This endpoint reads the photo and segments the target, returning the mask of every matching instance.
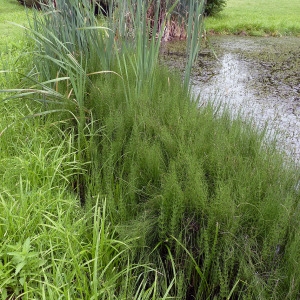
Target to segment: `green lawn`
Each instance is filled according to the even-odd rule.
[[[22,73],[27,72],[30,64],[30,58],[28,54],[25,59],[24,54],[31,51],[28,39],[25,38],[25,30],[16,24],[27,26],[29,18],[33,10],[27,10],[16,0],[1,0],[0,3],[0,70],[11,70],[15,72],[4,73],[6,74],[0,77],[0,90],[14,84],[19,81],[18,72]]]
[[[285,35],[295,35],[300,36],[300,0],[257,0],[253,1],[249,0],[228,0],[226,8],[218,15],[214,17],[207,18],[206,23],[206,29],[209,31],[224,34],[243,34],[258,35],[262,36],[267,35],[272,35],[276,36]]]
[[[15,25],[9,22],[17,23],[23,25],[28,23],[28,19],[26,14],[24,14],[24,7],[19,4],[17,0],[2,0],[0,3],[0,51],[5,49],[7,44],[8,43],[12,44],[13,43],[19,43],[22,39],[24,33],[22,29]]]

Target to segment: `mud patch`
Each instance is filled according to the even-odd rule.
[[[203,47],[193,71],[193,76],[191,82],[195,93],[200,95],[201,104],[212,101],[221,106],[229,108],[233,116],[240,114],[246,119],[253,120],[259,128],[264,128],[267,122],[269,137],[276,137],[277,145],[292,157],[296,162],[300,163],[300,38],[290,37],[252,37],[230,36],[213,36],[208,39],[206,47]],[[165,52],[168,56],[167,65],[178,68],[183,68],[185,59],[183,43],[175,43],[169,44]]]

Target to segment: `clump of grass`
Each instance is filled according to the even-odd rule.
[[[280,298],[282,294],[282,286],[286,284],[284,249],[287,235],[296,230],[297,221],[293,212],[297,204],[297,192],[294,188],[298,177],[282,167],[283,162],[272,148],[262,149],[262,137],[250,127],[245,126],[240,120],[233,121],[225,114],[218,118],[209,107],[198,110],[181,88],[175,85],[176,79],[160,70],[156,74],[155,89],[151,91],[151,98],[146,86],[138,98],[131,97],[131,105],[125,104],[123,90],[117,88],[119,79],[102,79],[95,85],[102,86],[103,96],[102,102],[96,92],[91,94],[91,99],[95,104],[96,118],[100,120],[103,130],[98,144],[99,150],[99,162],[96,172],[99,176],[100,189],[108,199],[115,218],[119,221],[120,235],[125,238],[139,236],[136,252],[136,257],[151,257],[150,262],[163,260],[168,274],[172,273],[173,263],[177,274],[184,274],[180,294],[189,297],[203,298],[213,294],[218,297],[237,296],[243,293],[245,297],[253,297],[263,292],[266,298],[272,296]],[[176,240],[183,244],[185,248],[181,247]],[[173,291],[175,297],[179,291]],[[195,261],[190,260],[191,255]]]
[[[7,110],[1,102],[1,112],[5,111],[6,119],[1,118],[1,127],[11,124],[11,119],[19,119],[1,135],[0,171],[2,180],[0,184],[1,190],[0,197],[1,217],[0,232],[1,239],[0,254],[0,288],[3,299],[22,297],[26,299],[55,299],[64,296],[70,299],[77,297],[87,298],[131,297],[143,295],[144,289],[138,289],[136,279],[144,273],[145,277],[138,282],[143,288],[147,281],[147,276],[152,276],[155,272],[149,265],[136,265],[131,262],[131,252],[128,246],[130,240],[118,240],[116,232],[107,211],[105,199],[98,195],[82,209],[78,197],[70,185],[74,175],[85,170],[87,166],[81,165],[74,142],[74,132],[60,130],[62,120],[48,117],[47,120],[37,118],[23,119],[24,115],[31,113],[24,110],[18,113],[16,107]]]

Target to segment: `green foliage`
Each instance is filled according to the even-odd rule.
[[[240,120],[232,121],[226,114],[219,118],[214,117],[213,111],[208,107],[199,111],[189,101],[183,90],[175,84],[176,79],[162,70],[157,70],[151,94],[146,85],[138,96],[132,96],[129,105],[124,102],[124,91],[117,86],[121,79],[116,77],[98,79],[95,85],[102,87],[102,98],[96,90],[90,94],[94,105],[96,118],[100,120],[102,129],[99,141],[99,163],[95,171],[98,176],[99,189],[109,198],[108,204],[118,221],[118,230],[121,238],[141,237],[132,245],[136,258],[144,257],[145,261],[151,263],[161,257],[167,274],[172,274],[173,263],[178,274],[183,273],[181,290],[172,290],[172,297],[184,294],[187,298],[192,295],[199,299],[208,297],[212,294],[221,298],[230,294],[234,297],[243,294],[244,298],[252,298],[263,292],[266,299],[272,294],[279,299],[282,294],[281,287],[285,285],[284,272],[285,260],[276,249],[286,243],[286,236],[296,229],[293,208],[299,200],[293,184],[288,179],[293,174],[282,168],[282,162],[272,148],[263,150],[261,146],[262,138],[250,127],[244,126]],[[189,260],[191,255],[195,261]]]
[[[1,265],[1,282],[4,282],[4,286],[2,283],[2,299],[6,299],[9,291],[13,291],[13,292],[17,297],[23,290],[26,294],[26,287],[29,281],[34,279],[34,278],[38,273],[39,269],[45,264],[45,261],[39,258],[39,253],[31,251],[31,243],[30,238],[27,238],[22,245],[19,243],[16,245],[6,245],[7,249],[2,249],[2,253],[0,253]],[[7,280],[7,276],[11,276],[9,281]]]
[[[226,5],[227,1],[228,0],[206,0],[205,11],[204,11],[206,16],[213,16],[217,14],[223,10]]]
[[[2,243],[0,248],[1,296],[34,299],[206,299],[210,298],[269,299],[299,299],[299,191],[295,188],[299,181],[299,172],[288,166],[271,146],[262,144],[263,137],[241,120],[232,120],[226,112],[221,114],[209,105],[200,108],[182,84],[180,74],[174,74],[157,64],[157,47],[154,40],[137,34],[139,29],[148,30],[141,23],[140,15],[134,17],[131,29],[124,41],[115,39],[118,25],[111,20],[112,29],[97,26],[97,19],[71,2],[61,16],[52,11],[43,17],[38,13],[35,17],[30,33],[35,43],[34,69],[20,83],[21,89],[10,89],[10,96],[1,102],[0,161],[1,186],[0,199],[0,232]],[[82,185],[85,205],[80,205]],[[190,38],[192,52],[197,42]],[[21,97],[21,102],[11,101]]]

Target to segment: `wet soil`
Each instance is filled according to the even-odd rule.
[[[264,128],[267,122],[269,136],[276,138],[278,146],[292,157],[295,161],[300,163],[300,38],[294,37],[255,37],[233,36],[210,36],[203,46],[194,69],[191,81],[195,94],[200,96],[200,105],[212,100],[218,105],[229,108],[233,116],[240,114],[246,119],[252,120],[260,128]],[[183,69],[185,58],[183,42],[173,42],[164,47],[164,60],[170,67]]]

